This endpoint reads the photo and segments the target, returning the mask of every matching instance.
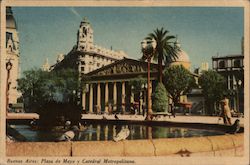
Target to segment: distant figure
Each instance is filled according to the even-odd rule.
[[[236,120],[235,120],[234,124],[230,127],[228,133],[234,134],[238,132],[240,129],[240,120],[238,119]]]
[[[108,106],[108,114],[112,114],[112,110],[113,108],[111,103],[109,103]]]
[[[143,109],[142,115],[145,116],[146,108],[146,103],[144,102],[142,106],[142,111]]]
[[[64,125],[64,129],[68,129],[70,127],[71,123],[71,121],[67,120]]]
[[[30,123],[31,126],[37,126],[37,122],[35,118],[33,118],[33,119]]]
[[[107,120],[107,119],[104,115],[102,118],[103,120]]]
[[[175,113],[175,108],[174,103],[173,101],[170,105],[171,109],[171,113],[174,118],[175,118],[176,114]]]
[[[116,120],[120,120],[119,119],[117,115],[116,113],[115,116],[114,116]]]
[[[231,125],[231,113],[229,105],[229,100],[225,95],[223,100],[221,100],[222,106],[222,115],[224,123],[224,124],[228,125],[227,124]]]
[[[79,124],[77,124],[79,129],[81,129],[81,125],[82,126],[80,122],[77,123]]]
[[[124,140],[129,136],[130,132],[128,128],[122,128],[120,132],[112,139],[116,142],[123,140]]]

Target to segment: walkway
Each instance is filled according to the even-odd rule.
[[[177,115],[175,118],[172,116],[168,116],[164,117],[162,116],[159,118],[153,120],[162,121],[177,122],[194,123],[198,123],[217,124],[223,124],[223,119],[216,116],[181,116]],[[7,117],[7,119],[31,119],[35,118],[38,119],[39,117],[39,115],[35,113],[9,113]],[[107,120],[115,120],[115,116],[113,115],[105,115],[87,114],[83,114],[82,117],[82,119],[97,119],[102,120],[104,116]],[[117,117],[121,120],[132,120],[139,121],[146,120],[144,119],[146,118],[141,115],[117,115]],[[243,127],[244,122],[244,118],[232,118],[232,123],[237,119],[241,120],[240,121],[240,123]]]

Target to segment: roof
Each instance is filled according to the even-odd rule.
[[[173,61],[176,62],[190,62],[189,56],[188,55],[185,51],[181,50],[178,52],[177,58]]]
[[[244,55],[238,54],[234,55],[230,55],[222,56],[213,56],[212,59],[221,59],[234,58],[244,58]]]
[[[125,58],[121,60],[118,60],[115,62],[108,65],[102,67],[93,71],[88,73],[87,76],[90,76],[98,74],[111,68],[115,68],[116,69],[115,73],[109,73],[112,74],[124,74],[124,72],[147,72],[147,62],[137,60],[133,59]],[[157,64],[155,64],[151,63],[151,71],[152,69],[156,71],[157,69]],[[125,67],[124,69],[120,67]],[[121,69],[118,69],[119,68]],[[120,70],[122,71],[119,71]]]

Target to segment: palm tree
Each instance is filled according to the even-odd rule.
[[[160,29],[157,28],[153,33],[148,34],[148,38],[147,36],[146,39],[155,39],[157,43],[156,50],[155,50],[153,59],[156,61],[158,61],[158,82],[162,82],[162,76],[163,66],[162,64],[164,59],[165,66],[169,66],[170,63],[177,58],[178,54],[179,48],[176,41],[172,41],[177,38],[176,37],[172,35],[169,35],[169,31],[165,30],[163,27]]]

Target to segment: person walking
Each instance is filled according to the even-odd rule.
[[[223,100],[221,100],[222,106],[222,115],[224,123],[224,124],[228,125],[227,124],[231,125],[231,113],[229,105],[229,100],[225,95]]]

